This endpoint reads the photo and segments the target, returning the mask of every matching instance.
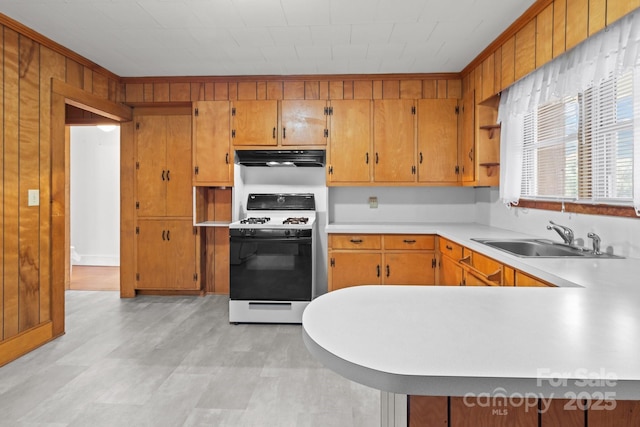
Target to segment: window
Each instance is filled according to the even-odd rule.
[[[610,78],[573,96],[539,106],[524,116],[522,156],[522,172],[520,194],[523,199],[569,201],[580,203],[633,204],[633,72],[629,70],[624,73]]]

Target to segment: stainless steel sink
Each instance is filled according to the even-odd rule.
[[[585,248],[559,243],[544,239],[489,239],[473,238],[472,240],[479,242],[491,247],[522,257],[540,257],[553,258],[562,257],[585,258],[622,258],[622,257],[607,253],[603,253],[597,254],[592,251]]]

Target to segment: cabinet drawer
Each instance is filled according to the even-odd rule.
[[[502,269],[503,265],[500,263],[477,252],[472,252],[472,266],[478,271],[486,275],[494,274]]]
[[[384,235],[384,248],[388,250],[433,250],[435,247],[435,236],[431,235],[393,235]]]
[[[441,253],[450,257],[457,260],[461,259],[463,255],[463,247],[445,238],[439,237],[439,249]]]
[[[332,249],[381,249],[381,235],[363,235],[331,234],[329,240],[329,247]]]

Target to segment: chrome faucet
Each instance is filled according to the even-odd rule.
[[[574,232],[568,227],[557,224],[552,221],[548,221],[551,225],[546,226],[548,230],[555,230],[560,236],[566,244],[571,245],[574,240]]]
[[[588,238],[592,239],[592,251],[595,255],[599,255],[601,254],[600,247],[601,240],[599,236],[593,232],[589,232],[587,235]]]

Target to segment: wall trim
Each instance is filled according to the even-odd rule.
[[[45,344],[54,338],[53,333],[52,322],[48,321],[38,325],[0,343],[0,367],[1,367],[27,353]]]
[[[263,81],[339,81],[383,80],[385,81],[392,80],[457,80],[461,79],[461,73],[409,73],[407,74],[337,74],[333,75],[327,74],[297,75],[252,75],[230,76],[174,76],[124,77],[120,78],[120,83],[127,84],[154,83],[205,83],[209,82],[220,83],[229,83]]]

